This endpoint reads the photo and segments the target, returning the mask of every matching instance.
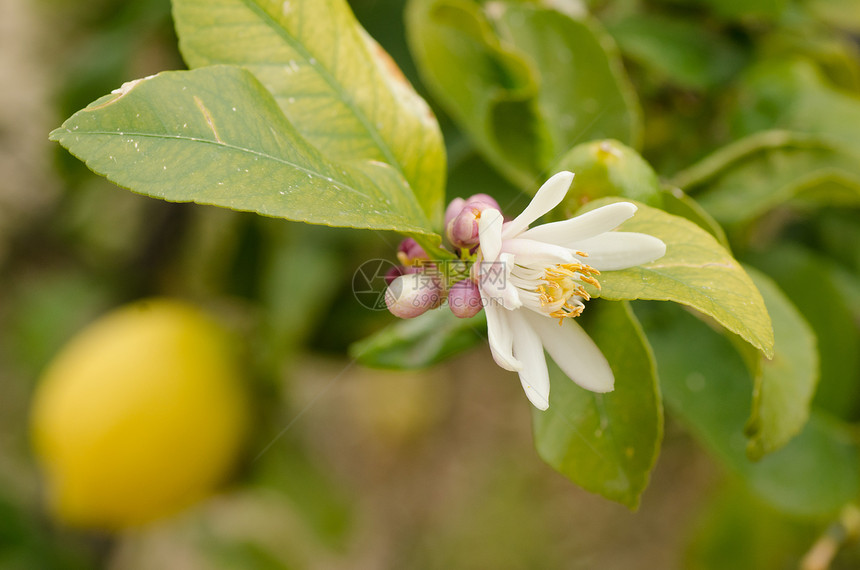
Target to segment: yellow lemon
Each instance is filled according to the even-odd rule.
[[[225,330],[192,305],[167,299],[152,299],[128,305],[106,315],[80,332],[55,358],[45,372],[34,396],[31,423],[34,448],[45,473],[48,503],[58,519],[73,526],[114,529],[138,525],[172,513],[204,497],[228,475],[239,450],[248,416],[234,344]]]

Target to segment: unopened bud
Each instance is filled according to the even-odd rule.
[[[390,285],[396,278],[404,274],[404,269],[399,266],[395,266],[388,270],[385,275],[384,278],[386,285]]]
[[[412,238],[406,238],[399,245],[396,253],[399,262],[405,267],[416,266],[420,266],[421,264],[420,260],[426,260],[428,257],[424,249]],[[419,263],[415,263],[417,259]]]
[[[449,291],[448,296],[448,303],[451,310],[454,315],[460,318],[470,318],[476,315],[482,308],[482,303],[480,293],[475,283],[468,279],[465,279],[454,284]]]
[[[455,246],[459,248],[470,248],[478,243],[478,220],[480,216],[480,210],[470,207],[465,207],[448,225],[446,229],[446,234],[450,242]]]
[[[487,194],[477,194],[465,200],[459,199],[452,201],[446,211],[446,234],[450,242],[457,248],[470,248],[478,244],[478,220],[482,211],[488,208],[499,210],[497,202]],[[454,211],[454,205],[460,205],[459,211]]]
[[[482,210],[487,208],[491,208],[500,211],[502,211],[498,203],[494,198],[487,194],[482,193],[480,194],[476,194],[467,199],[466,200],[464,206],[471,206],[476,207]]]
[[[462,198],[457,197],[453,199],[447,207],[446,210],[444,220],[445,227],[447,227],[452,220],[460,213],[465,205],[466,201]]]
[[[430,309],[438,307],[442,301],[442,287],[437,279],[422,273],[415,273],[397,277],[392,281],[385,293],[385,302],[390,312],[394,315],[401,318],[415,318]]]

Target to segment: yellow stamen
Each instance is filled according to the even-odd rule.
[[[536,292],[542,307],[550,305],[555,305],[559,307],[549,313],[550,317],[559,319],[560,325],[565,318],[573,318],[579,316],[583,311],[584,307],[580,304],[573,305],[569,302],[572,297],[577,296],[587,301],[591,299],[590,295],[581,283],[588,283],[600,289],[600,284],[594,276],[599,275],[599,271],[585,264],[576,262],[564,264],[558,264],[545,269],[543,277],[544,282],[537,287]]]

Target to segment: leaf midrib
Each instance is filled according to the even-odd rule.
[[[305,173],[322,179],[345,190],[351,191],[368,200],[373,199],[361,191],[349,185],[316,171],[308,169],[288,160],[259,151],[235,145],[202,138],[173,135],[158,134],[124,131],[122,133],[109,131],[72,131],[65,127],[65,133],[76,136],[87,136],[104,135],[122,137],[132,136],[145,138],[178,140],[196,143],[205,143],[258,156],[262,158],[286,165]],[[53,140],[54,133],[50,136]]]

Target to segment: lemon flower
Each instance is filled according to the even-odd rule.
[[[479,254],[473,269],[473,279],[477,282],[487,319],[489,343],[494,360],[501,367],[518,373],[526,395],[534,406],[542,410],[548,409],[550,384],[544,350],[549,354],[565,374],[581,387],[594,392],[608,392],[614,389],[614,377],[607,361],[597,346],[573,318],[580,315],[589,296],[583,285],[587,283],[600,288],[596,276],[602,271],[623,269],[653,261],[663,256],[666,248],[661,240],[647,234],[611,231],[634,214],[638,207],[627,201],[604,206],[568,220],[545,224],[529,229],[529,225],[560,203],[566,194],[574,177],[572,173],[564,171],[553,175],[539,190],[528,206],[513,220],[506,223],[498,209],[484,209],[478,221]]]

